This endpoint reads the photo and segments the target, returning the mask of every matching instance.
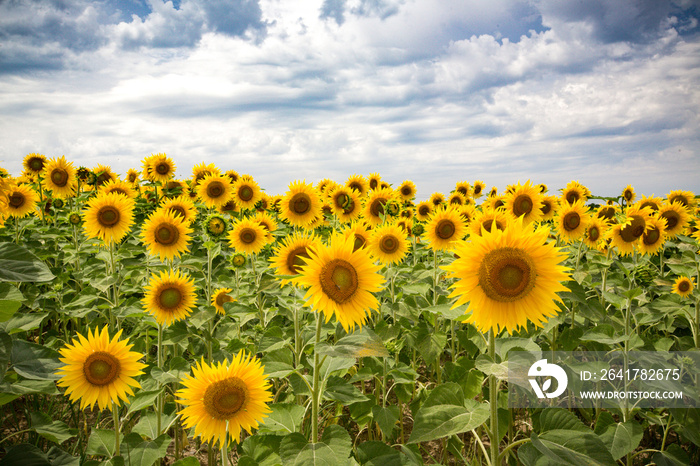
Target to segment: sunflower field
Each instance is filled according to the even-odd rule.
[[[461,182],[418,202],[413,181],[392,185],[377,173],[349,176],[348,180],[290,181],[287,192],[271,196],[250,176],[201,162],[185,179],[167,154],[153,154],[121,177],[108,166],[78,167],[68,160],[31,153],[24,158],[24,172],[15,178],[0,168],[0,465],[284,465],[584,465],[700,464],[700,294],[696,289],[700,268],[700,217],[694,193],[672,189],[665,197],[639,196],[630,185],[614,198],[596,196],[576,180],[555,189],[528,181],[490,190],[483,181]],[[625,400],[582,407],[567,395],[545,407],[509,405],[516,380],[509,374],[517,354],[528,352],[545,358],[558,352],[593,352],[625,355],[625,384],[631,372],[627,354],[677,354],[680,367],[665,374],[683,386],[683,400],[647,407]],[[617,377],[611,368],[603,377]]]

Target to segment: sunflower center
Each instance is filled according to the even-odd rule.
[[[250,228],[243,228],[239,235],[240,240],[244,243],[249,244],[254,243],[257,237],[256,231]]]
[[[486,254],[481,263],[478,274],[479,284],[486,295],[493,300],[501,302],[511,302],[519,300],[528,295],[535,285],[536,271],[531,257],[521,249],[506,247],[497,249]]]
[[[118,223],[120,219],[120,214],[118,209],[113,206],[110,205],[102,207],[97,214],[97,219],[101,226],[112,226]]]
[[[570,231],[574,231],[580,226],[581,220],[580,215],[576,212],[569,212],[564,216],[563,223],[565,230]]]
[[[155,171],[160,175],[166,175],[169,173],[170,169],[170,165],[164,162],[160,162],[155,168]]]
[[[119,360],[109,353],[100,351],[90,354],[83,365],[83,372],[87,381],[94,385],[102,386],[110,383],[118,377],[120,370],[120,365]]]
[[[620,237],[626,242],[631,242],[635,241],[644,234],[646,223],[644,219],[640,216],[633,216],[631,223],[623,227],[620,231]]]
[[[237,377],[231,377],[212,383],[206,390],[203,398],[203,402],[206,412],[212,417],[219,420],[227,420],[244,408],[248,395],[248,390],[244,381]]]
[[[290,252],[287,256],[286,261],[288,269],[295,275],[300,273],[300,267],[306,264],[303,258],[309,258],[306,247],[304,246],[299,246]]]
[[[649,245],[654,245],[658,242],[661,237],[660,231],[656,228],[653,228],[643,234],[643,240],[644,244]]]
[[[567,193],[566,198],[567,202],[571,204],[573,204],[580,199],[580,197],[578,193],[574,191],[570,191],[572,192]]]
[[[18,208],[22,206],[25,202],[25,197],[22,193],[14,192],[16,193],[12,193],[9,197],[9,205],[13,207],[14,208]]]
[[[410,186],[406,186],[401,189],[402,196],[409,196],[412,194],[412,190]]]
[[[378,217],[383,214],[384,214],[384,207],[386,203],[386,199],[380,198],[378,198],[373,201],[370,206],[370,212],[374,217]]]
[[[224,293],[220,293],[216,298],[216,304],[221,307],[223,307],[224,303],[231,302],[235,300],[230,296],[229,295]]]
[[[223,233],[225,229],[225,224],[223,220],[219,218],[212,218],[208,223],[207,228],[210,233],[217,235],[219,235]]]
[[[421,216],[425,216],[429,214],[430,210],[429,206],[423,205],[419,207],[418,211]]]
[[[291,199],[289,203],[290,210],[295,214],[302,215],[308,212],[311,208],[311,200],[309,196],[305,193],[296,193]]]
[[[669,196],[668,203],[671,204],[674,202],[680,202],[683,207],[687,207],[689,203],[688,199],[683,196],[679,195],[675,195],[670,197]]]
[[[42,159],[38,158],[39,157],[35,157],[31,159],[30,158],[29,165],[34,171],[41,171],[43,168],[44,163],[43,163]]]
[[[474,193],[475,195],[479,195],[481,193],[482,189],[481,185],[478,185],[478,184],[474,186]]]
[[[181,206],[176,206],[178,205],[169,207],[169,211],[170,210],[175,213],[175,215],[180,217],[184,219],[186,217],[186,213],[184,208]]]
[[[225,192],[224,184],[220,181],[212,181],[207,185],[206,192],[208,197],[215,199],[222,196]]]
[[[667,211],[663,213],[662,212],[661,217],[665,219],[667,224],[667,229],[672,229],[676,227],[679,222],[680,218],[678,214],[675,212],[671,211]]]
[[[167,246],[174,244],[178,241],[179,237],[179,231],[177,227],[171,224],[167,223],[161,223],[155,230],[155,240],[160,244]]]
[[[392,235],[384,235],[381,239],[379,243],[379,248],[383,253],[388,254],[392,254],[396,252],[399,248],[399,242],[397,238]]]
[[[254,193],[252,188],[248,186],[243,186],[239,191],[238,196],[239,194],[240,199],[244,201],[250,201],[253,197]]]
[[[624,194],[624,198],[628,201],[632,200],[633,192],[629,190],[625,190]]]
[[[492,219],[488,219],[484,221],[483,220],[482,226],[486,231],[490,232],[494,223],[497,230],[504,230],[503,226],[496,221]]]
[[[378,180],[376,179],[371,179],[369,182],[369,188],[373,190],[377,188],[378,184]]]
[[[435,229],[435,234],[440,238],[444,240],[449,239],[455,234],[456,227],[453,221],[448,219],[441,219],[438,223]]]
[[[323,291],[334,301],[340,305],[350,300],[358,288],[358,276],[356,271],[352,264],[342,259],[333,259],[324,266],[320,273],[320,284]]]
[[[170,310],[175,308],[181,303],[183,298],[181,291],[177,288],[167,288],[160,293],[159,298],[159,302],[160,306],[166,309]]]
[[[522,194],[517,196],[513,204],[513,212],[515,215],[517,217],[529,214],[533,208],[533,202],[531,198],[526,195]]]
[[[685,281],[681,281],[678,285],[678,290],[681,292],[688,292],[690,288],[690,283],[691,282],[683,280]]]
[[[220,208],[224,212],[228,212],[235,211],[236,209],[236,205],[234,201],[232,200],[230,200]]]
[[[358,182],[352,182],[348,187],[351,189],[353,189],[361,193],[362,193],[363,189],[362,190],[363,186]]]
[[[134,173],[129,173],[127,177],[127,179],[130,183],[134,183],[136,180],[138,175]]]
[[[615,209],[612,207],[604,207],[599,211],[598,216],[600,218],[607,220],[609,220],[613,218],[615,213]]]
[[[542,213],[546,215],[547,214],[552,210],[552,205],[548,202],[545,201],[542,206],[541,209]]]
[[[593,226],[588,231],[588,236],[590,240],[595,242],[596,240],[597,242],[600,237],[600,232],[598,228],[599,227]]]
[[[67,171],[61,168],[56,168],[52,170],[50,176],[53,184],[59,187],[65,187],[68,182],[69,177]]]
[[[353,252],[357,250],[362,248],[365,244],[366,243],[366,239],[360,235],[356,234],[354,236]]]

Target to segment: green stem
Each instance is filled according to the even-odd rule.
[[[114,423],[115,441],[115,456],[120,456],[120,427],[119,412],[119,408],[116,403],[112,400],[112,411]]]
[[[221,448],[221,462],[222,466],[228,466],[228,436],[226,436]],[[228,430],[228,421],[227,423],[227,432]]]
[[[318,442],[318,419],[320,395],[320,366],[319,362],[320,358],[318,351],[318,347],[320,343],[321,334],[323,319],[321,313],[317,312],[315,317],[317,318],[315,339],[314,354],[313,382],[312,401],[312,417],[311,422],[312,430],[311,443],[315,443]]]
[[[490,442],[490,456],[491,460],[490,464],[495,466],[499,464],[499,445],[498,410],[498,378],[493,374],[489,376],[489,385],[490,423],[490,431],[491,435]],[[492,328],[489,332],[489,341],[488,348],[489,354],[493,361],[496,362],[495,333]]]
[[[471,431],[473,435],[481,449],[483,454],[486,459],[487,463],[488,466],[492,466],[491,460],[487,451],[479,435],[476,431],[476,430],[472,429]]]
[[[162,351],[163,327],[161,324],[158,324],[157,356],[157,365],[159,369],[163,370]],[[157,433],[160,437],[162,426],[162,422],[163,406],[164,402],[163,393],[159,393],[157,400]],[[162,387],[162,384],[158,381],[158,385],[159,391]]]
[[[672,417],[672,413],[669,413],[669,417],[666,425],[664,431],[662,442],[660,449],[662,451],[664,451],[667,439],[668,434],[670,430]]]

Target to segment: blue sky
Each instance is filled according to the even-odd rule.
[[[178,177],[189,178],[193,165],[204,162],[250,174],[271,194],[284,193],[289,183],[300,178],[312,183],[326,177],[343,183],[350,175],[378,172],[395,187],[407,178],[417,183],[419,201],[436,191],[448,193],[458,181],[482,180],[503,190],[505,184],[530,181],[547,183],[553,191],[575,178],[600,195],[618,195],[629,182],[641,194],[666,195],[672,188],[700,192],[700,0],[304,0],[196,0],[164,1],[2,0],[0,12],[0,165],[18,175],[25,154],[36,151],[51,157],[64,155],[77,165],[107,164],[123,174],[151,153],[164,152],[176,161]]]

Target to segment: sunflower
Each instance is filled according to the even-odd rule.
[[[635,203],[641,208],[648,207],[652,209],[654,212],[658,211],[663,203],[663,201],[661,198],[652,196],[648,197],[644,194],[641,199]]]
[[[165,197],[172,198],[177,197],[181,195],[187,191],[189,187],[186,181],[175,179],[171,179],[164,183],[163,188],[163,192]]]
[[[150,181],[164,183],[174,177],[176,166],[171,158],[167,157],[167,155],[163,153],[158,153],[148,158],[148,171],[144,165],[144,177],[147,177]]]
[[[233,198],[237,206],[241,209],[252,209],[261,197],[261,191],[259,185],[253,180],[241,176],[237,182],[233,186]]]
[[[469,233],[473,236],[481,236],[482,230],[489,231],[493,228],[500,230],[505,230],[509,224],[509,218],[503,211],[486,211],[483,211],[477,214],[469,226]]]
[[[587,188],[576,181],[570,181],[566,186],[562,192],[561,199],[562,203],[573,204],[578,201],[585,203],[590,195],[590,193]]]
[[[448,196],[447,201],[446,200],[448,206],[458,207],[464,205],[466,201],[466,199],[461,193],[457,192],[453,192]]]
[[[118,180],[117,174],[108,166],[99,164],[92,169],[95,176],[95,186],[99,187],[105,184],[110,181],[114,181]]]
[[[258,212],[252,219],[256,221],[264,228],[268,235],[268,239],[271,241],[273,240],[272,233],[277,230],[277,223],[273,217],[267,212]]]
[[[238,252],[249,254],[255,254],[261,251],[267,242],[267,234],[264,228],[255,220],[246,218],[240,220],[232,226],[232,228],[227,237],[231,248]]]
[[[330,205],[333,212],[341,223],[350,222],[357,220],[361,213],[361,207],[359,195],[355,190],[342,186],[340,186],[329,192]]]
[[[141,237],[147,248],[150,255],[158,255],[161,261],[178,257],[188,249],[188,244],[192,230],[188,224],[177,214],[173,210],[158,209],[149,216],[142,226],[142,230]]]
[[[61,356],[60,361],[67,365],[56,371],[61,377],[56,384],[67,389],[65,393],[74,402],[80,399],[80,410],[98,404],[99,410],[112,409],[112,402],[120,407],[120,399],[129,404],[128,395],[135,395],[131,387],[141,387],[134,377],[144,373],[140,370],[147,366],[139,361],[143,355],[129,350],[133,345],[128,343],[128,339],[120,340],[122,329],[110,340],[106,325],[101,332],[88,330],[87,339],[81,334],[59,351]]]
[[[200,436],[202,440],[222,447],[230,439],[238,443],[242,430],[252,434],[252,429],[257,428],[271,410],[266,404],[273,399],[270,383],[264,374],[264,369],[259,360],[242,352],[233,357],[231,363],[225,362],[209,365],[202,359],[192,370],[192,377],[188,374],[182,381],[183,388],[177,391],[178,403],[185,407],[177,413],[182,417],[183,428],[194,428],[195,436]]]
[[[598,208],[596,213],[597,217],[602,219],[607,223],[614,222],[616,214],[617,214],[618,210],[616,206],[608,205],[602,205],[598,207]]]
[[[36,209],[39,198],[38,194],[29,186],[25,185],[16,185],[10,184],[5,193],[7,200],[7,204],[4,213],[8,216],[18,218],[22,218],[33,212]]]
[[[625,211],[625,218],[623,222],[612,226],[608,232],[607,237],[611,242],[611,246],[615,247],[620,255],[632,254],[639,241],[649,226],[648,223],[651,211],[648,207],[640,210],[637,206],[632,206]]]
[[[366,195],[369,189],[369,185],[367,180],[363,176],[358,174],[353,174],[355,175],[350,176],[346,182],[345,186],[358,192],[361,197]]]
[[[159,325],[169,325],[176,321],[183,320],[189,316],[196,303],[196,293],[194,280],[177,270],[175,271],[164,271],[159,275],[152,275],[145,289],[145,295],[142,301],[145,311],[153,315]]]
[[[194,166],[192,172],[192,186],[195,188],[206,176],[215,175],[219,175],[220,171],[214,163],[206,164],[203,162],[199,164]]]
[[[44,168],[44,186],[48,189],[52,191],[54,197],[65,198],[72,196],[77,185],[77,177],[72,162],[67,162],[64,155],[59,158],[55,158],[49,159]]]
[[[219,288],[213,292],[211,302],[212,306],[215,306],[216,312],[222,315],[226,315],[225,314],[224,304],[228,302],[232,302],[236,300],[227,293],[233,292],[231,288]]]
[[[463,238],[467,232],[467,228],[462,220],[458,211],[451,208],[437,210],[428,222],[426,226],[426,235],[429,242],[429,247],[435,251],[442,250],[450,250],[454,248],[455,242]]]
[[[414,227],[412,220],[408,219],[401,219],[396,222],[396,226],[405,234],[407,238],[411,238],[413,235],[413,225]]]
[[[310,257],[309,252],[313,249],[321,245],[321,240],[312,233],[306,233],[298,231],[282,240],[282,244],[275,249],[273,255],[270,259],[271,264],[275,269],[276,275],[298,275],[306,260]],[[281,279],[281,286],[283,286],[291,280],[286,279]]]
[[[140,173],[135,169],[132,168],[127,170],[126,178],[127,182],[131,183],[134,186],[138,185],[140,180]]]
[[[423,221],[428,220],[432,214],[434,210],[432,204],[428,201],[422,201],[416,206],[415,213],[417,219]]]
[[[85,233],[88,238],[96,238],[100,239],[106,243],[119,242],[126,236],[132,226],[133,220],[134,201],[120,194],[114,193],[102,194],[98,193],[96,197],[89,200],[83,212]]]
[[[272,200],[271,196],[264,192],[261,192],[261,197],[255,205],[256,210],[259,212],[263,212],[268,210],[272,204]]]
[[[363,213],[364,218],[372,225],[378,225],[382,223],[385,216],[389,214],[387,207],[387,205],[394,200],[394,193],[391,189],[381,188],[371,192],[369,196],[366,198]]]
[[[46,156],[38,153],[30,153],[25,156],[23,162],[23,167],[26,172],[34,175],[38,175],[42,173],[47,162]]]
[[[690,296],[693,291],[694,287],[694,278],[690,278],[683,276],[681,276],[676,279],[672,288],[672,292],[682,297],[686,297]]]
[[[557,214],[555,221],[557,227],[557,231],[561,239],[567,243],[581,239],[586,231],[586,227],[590,220],[590,216],[583,200],[579,200],[572,203],[564,202]]]
[[[430,204],[435,208],[444,204],[445,202],[445,198],[443,194],[439,192],[435,192],[430,196],[429,200]]]
[[[608,225],[601,219],[597,217],[590,217],[585,230],[585,235],[583,242],[589,247],[593,249],[599,249],[601,241],[603,241],[607,233]]]
[[[636,194],[633,187],[629,184],[622,190],[621,196],[625,201],[627,205],[631,204],[635,200],[636,196]]]
[[[406,219],[409,220],[413,218],[415,214],[414,207],[409,205],[410,206],[404,206],[399,215],[402,219]]]
[[[354,250],[365,248],[370,237],[370,233],[363,223],[357,222],[352,222],[348,227],[341,231],[341,233],[344,237],[353,241],[353,246]]]
[[[480,198],[482,195],[486,187],[486,185],[483,181],[479,180],[478,180],[473,183],[473,188],[472,192],[474,198]]]
[[[490,210],[495,211],[499,209],[505,212],[505,196],[495,195],[491,196],[491,194],[481,207]]]
[[[546,184],[542,183],[541,183],[536,186],[540,193],[541,194],[545,195],[548,191],[548,188]]]
[[[131,199],[135,199],[137,196],[137,194],[132,187],[130,183],[118,180],[110,180],[103,185],[99,188],[99,192],[105,194],[114,192],[120,194],[124,195]]]
[[[226,203],[233,195],[232,187],[228,178],[218,174],[206,175],[199,183],[197,187],[197,193],[199,198],[203,201],[207,208],[216,208]]]
[[[354,242],[349,238],[338,235],[333,235],[328,246],[323,245],[309,252],[310,257],[298,276],[293,279],[294,282],[308,289],[304,297],[307,306],[311,306],[318,312],[323,312],[327,323],[334,314],[346,332],[365,323],[370,310],[378,309],[379,303],[372,293],[379,292],[385,279],[378,273],[380,266],[374,264],[367,249],[354,249]]]
[[[666,227],[665,231],[668,237],[672,239],[683,233],[684,229],[689,225],[690,217],[687,211],[679,200],[672,203],[666,203],[662,205],[657,214],[658,216],[666,221]]]
[[[213,213],[206,218],[203,223],[204,228],[210,238],[217,239],[221,237],[226,233],[228,225],[225,218],[221,214]]]
[[[465,205],[458,208],[458,211],[465,225],[469,226],[476,217],[477,213],[476,212],[476,208],[472,205]]]
[[[408,252],[408,244],[406,230],[400,227],[395,223],[388,223],[377,227],[372,231],[368,243],[368,248],[372,256],[376,258],[383,264],[400,263]]]
[[[466,197],[470,197],[471,193],[471,186],[469,182],[463,181],[461,181],[456,183],[455,188],[455,192],[459,193],[466,198]]]
[[[540,209],[542,213],[541,221],[545,221],[553,219],[556,214],[558,210],[559,205],[558,198],[554,196],[550,195],[543,195],[542,198],[542,206]]]
[[[692,209],[696,204],[695,194],[690,191],[675,190],[670,192],[667,196],[667,202],[670,204],[674,202],[678,202],[685,208]]]
[[[186,195],[181,195],[175,198],[167,198],[163,199],[159,207],[160,210],[171,211],[175,213],[177,217],[182,219],[188,226],[196,219],[197,211],[194,202]]]
[[[407,201],[412,200],[415,196],[417,191],[414,183],[410,180],[405,180],[399,187],[397,190],[398,194],[403,201]]]
[[[662,249],[667,237],[666,228],[666,220],[657,216],[653,216],[647,220],[647,227],[638,244],[638,249],[644,254],[655,255]]]
[[[541,195],[536,187],[532,186],[529,180],[524,185],[518,184],[514,186],[509,194],[504,197],[504,205],[506,212],[514,218],[523,217],[524,223],[529,223],[534,221],[538,221],[543,217],[542,210],[543,204],[542,200],[543,196]]]
[[[316,184],[316,191],[322,194],[326,194],[328,193],[333,189],[339,186],[336,182],[330,179],[326,178],[325,178],[321,180]]]
[[[524,225],[522,220],[516,220],[505,230],[484,231],[483,236],[473,236],[470,241],[459,241],[454,251],[458,257],[452,264],[442,267],[458,280],[451,286],[453,290],[449,297],[458,297],[452,308],[468,303],[466,322],[473,323],[482,333],[492,330],[498,333],[504,328],[510,333],[526,326],[528,320],[540,327],[547,318],[556,315],[559,309],[555,302],[561,300],[556,293],[569,290],[561,283],[569,279],[566,268],[561,264],[567,255],[547,241],[550,229],[542,227],[533,230],[531,225]]]
[[[302,181],[295,181],[289,184],[289,189],[284,197],[280,206],[280,217],[291,225],[299,227],[308,228],[314,220],[321,215],[322,202],[312,184],[308,184]]]
[[[495,197],[498,195],[498,190],[495,186],[491,188],[488,194],[489,199],[490,198]]]

